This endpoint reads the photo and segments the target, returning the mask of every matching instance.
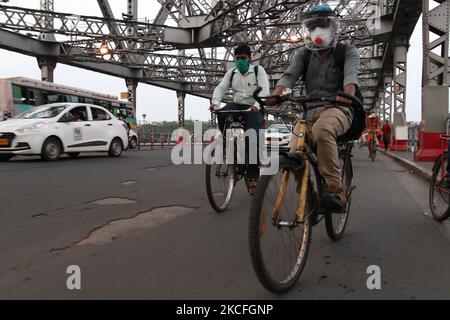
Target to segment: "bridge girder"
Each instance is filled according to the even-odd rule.
[[[320,1],[254,0],[209,1],[203,0],[158,0],[161,7],[152,23],[134,21],[137,19],[114,19],[107,0],[98,0],[103,17],[93,17],[0,5],[0,47],[38,57],[53,57],[57,62],[79,66],[84,68],[205,97],[209,97],[231,62],[231,48],[240,42],[249,42],[253,46],[256,62],[265,67],[273,84],[288,65],[295,50],[302,45],[299,17],[304,10]],[[362,57],[360,84],[367,97],[365,103],[372,106],[379,103],[380,91],[385,86],[384,79],[394,65],[394,37],[403,35],[409,38],[420,14],[422,0],[380,0],[376,1],[350,0],[327,1],[342,18],[341,38],[358,46]],[[112,54],[108,56],[99,56],[97,51],[102,39],[106,38]],[[45,42],[35,39],[38,34],[57,34],[58,42]],[[41,22],[51,16],[52,26]],[[168,17],[174,21],[175,26],[166,24]],[[210,47],[212,52],[209,58],[205,52]],[[297,37],[296,41],[292,41],[293,36]],[[181,56],[179,50],[185,50]],[[126,0],[131,3],[137,0]]]

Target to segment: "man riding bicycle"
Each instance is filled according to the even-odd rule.
[[[262,66],[254,66],[251,64],[252,60],[251,50],[248,45],[241,45],[235,49],[234,53],[235,59],[235,68],[228,70],[221,82],[214,90],[212,101],[211,110],[217,110],[223,97],[230,87],[233,89],[234,97],[234,102],[227,104],[222,110],[244,110],[251,109],[253,113],[243,113],[245,121],[245,130],[254,129],[256,132],[259,146],[259,130],[263,128],[264,115],[259,105],[253,97],[253,93],[258,87],[262,87],[262,94],[267,95],[270,93],[269,83],[267,74],[265,70]],[[249,180],[249,191],[252,195],[256,190],[257,183],[260,173],[258,164],[249,164],[248,168],[247,177]],[[223,135],[225,135],[223,131],[225,124],[226,114],[218,114],[218,126]]]
[[[328,5],[319,5],[302,17],[302,34],[304,35],[305,47],[300,48],[292,60],[291,64],[285,72],[275,88],[273,95],[281,95],[286,88],[291,88],[302,77],[305,84],[306,94],[310,96],[315,96],[333,99],[343,104],[330,108],[318,108],[307,115],[313,122],[312,133],[317,145],[317,153],[319,170],[326,183],[326,191],[320,200],[323,207],[337,213],[345,210],[347,200],[343,189],[337,142],[337,138],[345,133],[350,129],[353,119],[353,110],[345,105],[350,105],[351,101],[336,95],[340,90],[355,97],[358,84],[358,74],[360,66],[360,58],[358,49],[354,46],[338,42],[339,20],[334,11]],[[277,105],[276,99],[268,99],[268,105]],[[342,56],[341,67],[339,61]]]

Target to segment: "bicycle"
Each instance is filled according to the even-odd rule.
[[[376,157],[377,149],[376,144],[377,146],[377,139],[376,130],[370,130],[368,135],[368,139],[370,139],[370,143],[368,143],[369,155],[370,158],[372,162],[374,162]],[[371,136],[371,140],[370,138]]]
[[[440,221],[444,221],[450,217],[449,203],[450,197],[449,189],[450,189],[449,181],[450,183],[449,177],[447,172],[448,154],[447,146],[444,146],[444,141],[448,142],[450,140],[450,136],[445,135],[441,135],[440,137],[442,141],[442,151],[441,155],[437,158],[434,164],[432,171],[433,172],[429,192],[429,203],[432,215],[435,220]]]
[[[331,213],[320,206],[319,200],[325,189],[325,183],[318,169],[318,162],[311,132],[311,123],[306,120],[306,103],[313,102],[323,102],[322,106],[328,103],[333,107],[343,104],[332,99],[300,97],[292,98],[287,96],[259,98],[257,90],[254,95],[256,100],[262,105],[267,98],[277,98],[280,103],[288,101],[299,105],[293,108],[298,117],[292,137],[298,137],[292,144],[291,151],[280,156],[280,168],[277,174],[270,176],[261,176],[250,210],[249,233],[250,252],[254,269],[259,280],[266,289],[275,293],[283,293],[291,289],[297,282],[305,266],[312,237],[312,227],[317,225],[325,218],[326,233],[334,242],[341,239],[347,226],[351,205],[351,195],[355,188],[352,184],[353,175],[352,156],[353,142],[343,141],[338,141],[339,155],[342,173],[343,186],[347,199],[347,205],[343,213]],[[339,95],[350,100],[362,109],[362,103],[356,98],[340,91]],[[277,239],[281,244],[280,249],[276,245]]]
[[[237,149],[238,139],[241,143],[245,140],[244,127],[245,123],[243,114],[252,112],[250,108],[245,110],[224,110],[212,111],[215,113],[225,113],[230,114],[225,121],[224,132],[227,132],[227,129],[238,130],[239,134],[235,134],[229,139],[233,139],[234,148],[233,160],[232,164],[222,163],[218,163],[208,164],[206,167],[206,189],[209,202],[212,208],[218,213],[225,211],[228,207],[231,201],[236,184],[241,180],[244,179],[246,187],[249,192],[249,180],[247,176],[248,164],[248,160],[246,155],[244,164],[238,164]],[[234,120],[237,113],[237,121]]]

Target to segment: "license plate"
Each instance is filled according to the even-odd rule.
[[[9,144],[9,140],[7,139],[0,139],[0,146],[8,145]]]

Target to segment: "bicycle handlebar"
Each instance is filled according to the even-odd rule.
[[[345,105],[352,108],[356,107],[359,108],[363,108],[362,102],[355,96],[346,93],[342,91],[338,91],[337,96],[350,100],[353,104],[344,104],[346,103],[336,101],[336,99],[332,99],[320,97],[310,97],[302,96],[297,98],[293,98],[288,96],[282,96],[284,95],[277,96],[259,97],[259,93],[263,90],[260,86],[259,88],[255,90],[253,96],[256,101],[262,106],[267,105],[267,103],[263,100],[272,99],[276,99],[278,103],[289,101],[298,103],[302,104],[314,102],[326,102],[338,105]]]
[[[253,112],[251,108],[243,110],[220,110],[222,109],[213,110],[212,112],[217,114],[218,113],[246,113]]]

